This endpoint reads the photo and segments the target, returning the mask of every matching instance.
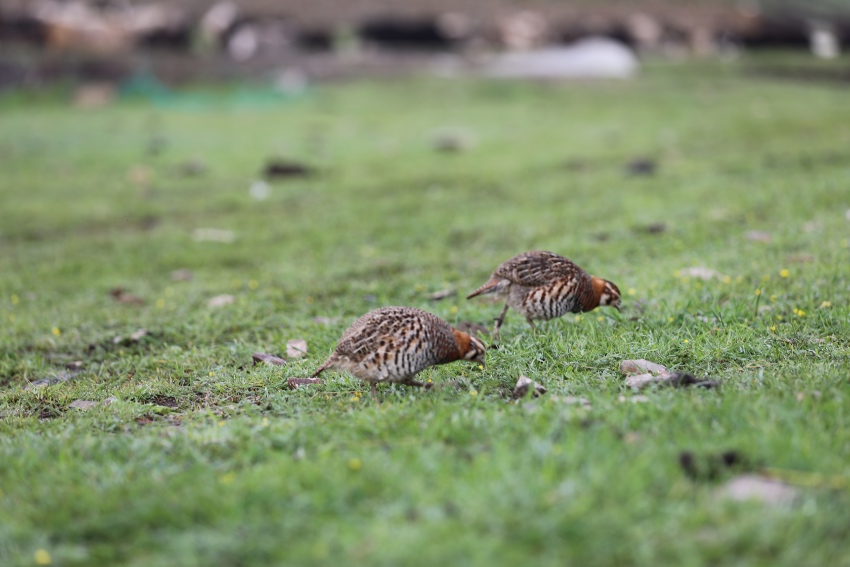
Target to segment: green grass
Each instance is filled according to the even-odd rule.
[[[94,112],[16,96],[0,101],[0,563],[14,567],[48,560],[63,566],[415,564],[654,565],[850,565],[846,536],[850,516],[850,357],[850,247],[850,106],[842,88],[746,78],[738,65],[651,68],[637,81],[556,85],[418,80],[326,86],[275,109],[158,110],[128,101]],[[461,298],[481,284],[500,261],[531,248],[552,250],[617,283],[624,294],[624,313],[602,310],[543,323],[535,336],[518,314],[509,312],[501,349],[489,352],[486,369],[459,363],[426,370],[422,378],[459,384],[427,392],[382,384],[380,407],[369,398],[368,386],[340,373],[322,385],[290,391],[286,379],[312,373],[353,319],[378,305],[412,304],[446,319],[490,324],[501,306]],[[782,507],[718,498],[719,479],[691,481],[678,466],[678,454],[688,449],[701,458],[734,448],[756,465],[806,473],[798,501]],[[624,358],[644,358],[722,382],[718,390],[657,389],[635,404],[616,367]],[[303,159],[321,170],[314,178],[274,183],[268,201],[252,201],[247,190],[269,156]],[[310,354],[283,367],[250,366],[252,352],[282,353],[291,338],[305,338]],[[434,152],[430,140],[442,128],[465,128],[477,143],[456,155]],[[550,392],[540,400],[512,402],[505,396],[522,373],[546,385]],[[642,155],[659,160],[655,177],[628,177],[623,164]],[[195,242],[190,236],[196,227],[233,230],[233,243]],[[84,366],[70,381],[27,390],[28,383],[58,375],[74,360]],[[119,286],[145,299],[143,306],[117,304],[108,293]],[[685,277],[679,270],[696,266],[712,268],[722,276],[708,282]],[[86,411],[68,408],[72,401],[112,397],[118,401]],[[200,176],[183,176],[179,164],[196,157],[209,168]],[[449,286],[460,290],[455,298],[430,303],[426,295]],[[208,309],[211,296],[233,293],[233,305]],[[746,239],[750,229],[770,232],[769,244]],[[192,269],[192,281],[171,281],[172,270]],[[567,395],[588,398],[589,409],[561,401]],[[131,169],[147,168],[148,182],[133,181]],[[643,228],[661,221],[668,230],[652,235]],[[140,328],[149,331],[140,341],[121,340]]]

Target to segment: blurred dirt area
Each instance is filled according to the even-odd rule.
[[[523,50],[571,42],[587,36],[603,36],[619,40],[642,54],[678,58],[715,56],[745,46],[790,46],[807,50],[813,22],[797,0],[763,0],[759,3],[734,0],[469,0],[137,0],[0,0],[0,89],[32,87],[63,80],[122,82],[143,70],[168,85],[197,81],[222,81],[264,77],[285,69],[295,69],[308,80],[329,80],[365,76],[395,76],[422,69],[448,54],[468,61],[486,53]],[[839,38],[850,39],[850,20],[836,17],[831,22]]]

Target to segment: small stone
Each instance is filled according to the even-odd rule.
[[[754,474],[745,474],[732,479],[718,489],[719,495],[728,499],[736,501],[748,501],[753,500],[772,505],[791,504],[799,494],[798,490],[782,482],[768,479]]]
[[[69,408],[73,408],[83,410],[87,410],[100,404],[96,401],[82,400],[74,400],[69,406]]]
[[[148,334],[148,331],[144,329],[138,329],[138,330],[131,334],[130,336],[130,340],[134,342],[138,342],[140,340]]]
[[[284,359],[270,354],[260,353],[253,353],[252,356],[253,364],[256,365],[260,363],[264,363],[270,365],[277,365],[279,366],[286,365],[287,361]]]
[[[546,393],[547,389],[540,384],[523,375],[521,375],[516,384],[512,394],[514,399],[524,398],[530,389],[533,389],[532,397],[536,398]]]
[[[301,386],[311,385],[318,384],[322,383],[322,380],[318,378],[290,378],[287,382],[290,389],[295,389]]]
[[[649,373],[629,376],[625,382],[627,386],[636,389],[641,389],[653,384],[657,384],[666,381],[668,375],[661,375],[657,376]]]
[[[207,307],[213,308],[225,306],[231,304],[235,302],[235,296],[228,294],[224,294],[213,297],[207,303]]]
[[[303,356],[307,353],[307,344],[305,340],[301,339],[293,339],[286,342],[286,353],[289,358],[299,358]]]
[[[619,368],[620,373],[625,375],[649,373],[652,374],[665,374],[668,372],[665,366],[643,359],[629,359],[621,361]]]

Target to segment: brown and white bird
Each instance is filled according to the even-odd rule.
[[[486,294],[494,294],[505,298],[506,304],[501,314],[495,321],[494,340],[498,340],[499,329],[510,306],[524,316],[534,330],[534,320],[550,320],[570,312],[575,313],[590,311],[601,305],[620,309],[621,301],[619,289],[612,282],[590,275],[570,260],[554,253],[543,251],[530,251],[518,255],[501,264],[485,284],[469,295],[467,299]]]
[[[433,314],[412,307],[385,307],[371,311],[357,319],[343,334],[334,351],[312,376],[316,377],[325,370],[332,368],[346,371],[371,384],[372,393],[377,399],[376,384],[380,382],[393,382],[420,387],[426,385],[413,379],[416,374],[426,368],[459,360],[466,360],[483,364],[485,360],[486,348],[482,341],[456,329]]]

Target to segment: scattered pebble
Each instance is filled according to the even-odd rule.
[[[525,397],[529,390],[529,389],[533,389],[532,397],[536,398],[546,393],[547,389],[542,385],[532,380],[525,375],[521,375],[516,384],[512,394],[513,398],[517,399]]]
[[[228,294],[221,294],[223,295],[218,295],[212,298],[207,302],[207,306],[211,308],[219,307],[231,304],[235,302],[235,296]]]
[[[138,342],[143,338],[148,335],[148,331],[144,329],[139,329],[133,333],[126,339],[122,336],[117,336],[112,339],[113,344],[128,344]]]
[[[307,352],[307,344],[305,340],[301,339],[293,339],[286,342],[286,355],[290,358],[299,358],[304,356]]]
[[[301,386],[311,385],[318,384],[322,383],[322,380],[318,378],[291,378],[287,381],[290,389],[295,389]]]
[[[667,369],[665,366],[643,359],[629,359],[621,361],[619,368],[620,373],[626,375],[647,373],[656,374],[667,373]]]
[[[793,487],[782,482],[765,478],[755,474],[743,474],[732,479],[717,489],[718,496],[735,501],[757,501],[771,505],[777,505],[790,504],[798,497],[799,491]]]
[[[269,198],[271,191],[270,185],[266,182],[262,180],[254,180],[249,187],[249,194],[254,200],[261,201],[267,200]]]
[[[74,372],[69,373],[59,373],[49,378],[37,380],[30,383],[25,389],[30,391],[47,386],[62,383],[71,380],[78,373]]]
[[[277,365],[281,366],[286,364],[288,362],[284,359],[274,355],[262,353],[253,353],[252,356],[253,364],[256,365],[260,363],[265,363],[269,365]]]
[[[87,410],[100,404],[96,401],[82,400],[74,400],[69,406],[69,408],[73,408],[83,410]]]

